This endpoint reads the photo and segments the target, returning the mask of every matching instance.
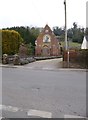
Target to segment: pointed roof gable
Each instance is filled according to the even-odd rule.
[[[47,30],[50,32],[52,32],[51,28],[47,25],[49,24],[46,24],[43,30],[45,32]]]
[[[40,33],[36,40],[39,40],[39,42],[41,38],[42,39],[45,34],[49,34],[51,36],[52,40],[56,40],[57,42],[57,39],[54,33],[51,29],[48,24],[46,24],[42,31]]]
[[[88,49],[88,42],[86,37],[84,35],[83,43],[82,41],[81,49]]]

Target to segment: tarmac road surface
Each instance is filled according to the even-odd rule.
[[[0,105],[0,110],[2,110],[2,117],[11,118],[32,118],[30,117],[37,118],[35,117],[44,118],[54,118],[75,117],[73,116],[80,117],[86,117],[86,72],[84,71],[74,71],[66,70],[52,71],[48,69],[37,69],[39,64],[38,62],[37,65],[34,63],[35,65],[32,64],[33,69],[30,69],[30,65],[23,67],[12,68],[4,67],[2,69],[2,105]],[[44,61],[42,61],[40,62],[44,64],[42,65],[45,65]],[[47,67],[50,67],[50,65],[48,61],[47,61],[49,66]],[[36,69],[33,68],[36,66]]]

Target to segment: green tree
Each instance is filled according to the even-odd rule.
[[[5,54],[3,53],[9,54],[13,54],[18,53],[19,48],[20,44],[24,41],[23,40],[18,32],[17,32],[13,30],[1,30],[0,32],[2,32],[2,53]]]
[[[9,30],[14,30],[18,32],[24,40],[25,43],[27,44],[31,43],[34,47],[35,44],[35,41],[37,38],[39,34],[40,33],[39,28],[33,27],[31,28],[27,26],[28,27],[21,26],[19,27],[17,27],[5,28]]]
[[[60,28],[57,26],[55,27],[53,27],[53,31],[56,36],[58,36],[60,41],[64,41],[65,31],[64,29]]]
[[[34,55],[34,51],[33,46],[30,42],[28,45],[27,43],[28,55]]]
[[[85,35],[88,36],[88,28],[86,28],[85,31]]]
[[[28,27],[20,26],[21,27],[17,27],[5,28],[9,30],[14,30],[18,32],[24,40],[25,45],[26,44],[30,44],[31,43],[32,44],[32,48],[33,50],[31,51],[35,51],[35,41],[37,38],[40,32],[40,28],[34,27],[31,28],[27,26]],[[4,28],[4,30],[5,30],[5,29]]]
[[[72,31],[73,34],[72,37],[72,41],[75,42],[82,43],[84,35],[84,28],[78,28],[78,26],[74,21]]]

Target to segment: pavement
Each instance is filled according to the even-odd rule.
[[[0,67],[4,67],[13,68],[25,68],[32,69],[45,70],[52,70],[50,71],[55,70],[53,71],[57,70],[56,71],[62,70],[63,72],[63,70],[68,71],[68,70],[73,71],[82,71],[87,72],[88,70],[86,69],[82,69],[76,68],[78,69],[74,68],[62,68],[61,62],[62,60],[62,58],[58,58],[56,59],[42,60],[33,62],[25,65],[17,65],[9,64],[3,65],[5,64],[0,64]]]
[[[41,68],[27,67],[27,66],[24,68],[28,69],[39,70],[43,70],[47,71],[45,70],[50,71],[76,71],[80,72],[78,71],[84,72],[88,72],[88,70],[86,69],[81,69],[77,68],[79,69],[73,68],[57,68],[59,69],[51,68],[46,67],[48,68],[45,67]],[[5,65],[0,65],[0,67],[11,68],[23,68],[25,67],[23,66],[19,66]]]

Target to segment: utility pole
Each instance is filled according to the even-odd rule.
[[[66,0],[64,0],[65,12],[65,50],[67,51],[68,50],[67,39],[67,13],[66,4]]]
[[[64,0],[65,13],[65,49],[67,52],[67,59],[68,69],[69,67],[69,51],[67,39],[67,11],[66,4],[66,0]]]

